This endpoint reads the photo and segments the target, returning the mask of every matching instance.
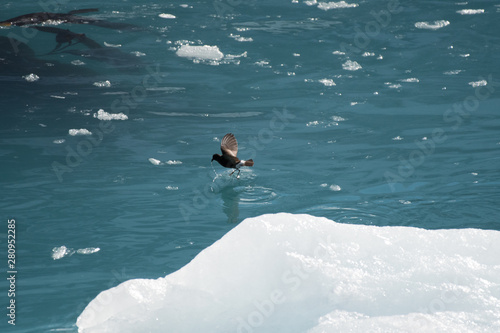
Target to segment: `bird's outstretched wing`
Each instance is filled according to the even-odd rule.
[[[238,144],[236,139],[232,133],[227,133],[223,138],[221,142],[221,149],[222,153],[231,156],[236,157],[237,155],[238,148]]]

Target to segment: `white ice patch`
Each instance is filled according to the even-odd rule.
[[[351,8],[358,7],[359,5],[355,3],[348,3],[344,1],[340,1],[338,2],[319,2],[318,4],[318,8],[325,11],[333,9],[346,8]]]
[[[223,59],[224,55],[219,49],[218,46],[202,45],[193,45],[185,44],[180,46],[176,52],[177,56],[186,58],[193,59],[208,61],[219,61]]]
[[[84,62],[80,60],[74,60],[70,62],[72,63],[71,64],[75,65],[76,66],[80,66],[85,65],[85,62]]]
[[[154,158],[149,158],[148,160],[151,164],[156,165],[161,165],[162,163],[161,161]]]
[[[419,79],[417,78],[409,78],[405,79],[401,79],[400,81],[402,82],[411,83],[419,83]]]
[[[169,160],[165,162],[166,164],[171,165],[181,165],[182,163],[182,161],[174,160]]]
[[[97,113],[94,113],[93,117],[98,119],[101,120],[127,120],[128,118],[128,116],[122,113],[113,114],[111,113],[106,112],[102,109],[99,109]]]
[[[429,22],[419,22],[415,23],[415,27],[419,29],[423,29],[436,30],[447,26],[451,23],[449,21],[443,20],[437,20],[439,21]]]
[[[122,46],[121,44],[113,44],[105,42],[104,41],[104,45],[107,47],[109,47],[118,48]]]
[[[69,129],[68,133],[72,136],[83,135],[92,135],[92,133],[88,130],[83,128],[81,129]]]
[[[469,15],[482,14],[486,11],[483,9],[461,9],[463,10],[458,10],[457,13],[463,15]]]
[[[111,332],[268,332],[500,332],[500,313],[494,309],[500,308],[500,231],[473,229],[429,230],[411,227],[381,227],[369,225],[341,224],[324,218],[283,213],[246,219],[176,272],[159,279],[132,279],[101,293],[89,303],[76,321],[80,333]],[[158,267],[159,274],[164,268]]]
[[[327,79],[325,78],[324,79],[320,79],[318,82],[322,83],[325,86],[336,86],[335,82],[331,79]]]
[[[39,76],[33,73],[31,73],[31,74],[23,76],[21,77],[24,79],[28,82],[34,82],[39,80],[40,78]]]
[[[485,80],[479,80],[481,81],[477,81],[469,82],[468,84],[475,88],[477,87],[484,86],[485,86],[489,83]]]
[[[138,51],[133,51],[129,53],[137,57],[141,57],[146,56],[146,53]]]
[[[362,68],[360,64],[355,61],[347,60],[343,65],[342,63],[342,68],[345,70],[354,71],[358,70]]]
[[[449,75],[457,75],[461,72],[463,71],[461,70],[449,70],[451,71],[447,71],[442,74]]]
[[[175,15],[167,13],[162,13],[158,15],[160,18],[169,19],[175,19],[176,17]]]
[[[228,36],[234,39],[239,42],[252,42],[253,40],[253,38],[249,37],[243,37],[240,35],[231,34]]]
[[[111,87],[111,82],[108,80],[104,81],[98,81],[93,83],[94,86],[99,87],[103,87],[107,88]]]
[[[64,245],[59,247],[54,247],[52,250],[52,255],[51,255],[54,260],[58,260],[68,256],[71,256],[76,253],[79,254],[86,255],[95,253],[101,250],[99,249],[101,248],[94,248],[94,247],[78,249],[76,251],[72,248],[68,248]]]

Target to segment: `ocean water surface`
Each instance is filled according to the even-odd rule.
[[[500,231],[500,65],[500,7],[496,2],[370,1],[337,2],[293,1],[127,1],[52,2],[4,1],[0,6],[0,22],[23,14],[47,11],[62,13],[85,8],[96,8],[100,11],[74,15],[102,20],[100,24],[75,24],[52,21],[37,26],[0,26],[0,139],[2,206],[1,242],[6,263],[7,220],[16,220],[16,326],[10,325],[2,313],[1,332],[77,332],[76,319],[99,293],[133,278],[156,279],[177,271],[247,218],[282,212],[320,216],[341,223],[374,226],[407,226],[433,230],[473,228]],[[239,158],[255,160],[254,168],[242,168],[239,179],[210,159],[219,149],[223,135],[234,132],[239,144]],[[66,29],[80,36],[57,48],[56,36]],[[2,307],[8,306],[7,280],[1,279]]]

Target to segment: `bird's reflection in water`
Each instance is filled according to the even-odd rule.
[[[226,214],[228,223],[239,223],[239,209],[240,193],[235,190],[235,187],[231,186],[227,186],[221,190],[221,197],[223,201],[223,212]]]

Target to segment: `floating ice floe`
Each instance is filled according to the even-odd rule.
[[[101,248],[96,248],[92,247],[88,248],[84,248],[75,250],[67,247],[63,245],[63,246],[58,247],[54,247],[52,250],[52,255],[51,255],[54,260],[58,260],[64,257],[71,256],[76,253],[79,254],[86,255],[95,253],[101,250],[99,249]]]
[[[107,47],[118,48],[122,46],[121,44],[113,44],[105,42],[104,41],[104,45]]]
[[[477,81],[469,82],[468,84],[475,88],[476,87],[485,86],[489,83],[485,80],[479,80],[481,81]]]
[[[468,229],[432,230],[401,226],[391,227],[337,223],[326,218],[281,213],[246,219],[176,272],[157,279],[131,279],[100,293],[87,306],[77,319],[78,333],[112,332],[159,332],[263,332],[267,333],[286,332],[492,332],[500,332],[499,296],[500,274],[500,232],[493,230]],[[158,266],[158,275],[165,269]]]
[[[348,3],[344,1],[340,1],[338,2],[319,2],[317,7],[320,9],[325,11],[333,9],[346,8],[351,8],[358,7],[359,5],[355,3]]]
[[[417,78],[408,78],[406,79],[401,79],[400,82],[413,83],[419,83],[419,79]]]
[[[486,11],[483,9],[461,9],[463,10],[458,10],[457,13],[463,15],[469,15],[482,14]]]
[[[127,120],[128,118],[128,116],[123,113],[120,113],[114,114],[106,112],[102,109],[99,109],[97,113],[94,113],[93,117],[98,119],[101,120]]]
[[[329,184],[324,183],[319,186],[326,188],[327,187],[332,191],[341,191],[341,187],[338,185],[333,184],[329,186],[327,185]]]
[[[252,42],[253,40],[253,38],[249,37],[243,37],[239,35],[237,35],[231,34],[228,36],[234,39],[239,42]]]
[[[211,65],[230,64],[234,64],[238,65],[240,62],[239,58],[246,57],[248,56],[246,51],[240,54],[225,54],[221,52],[218,46],[204,45],[191,45],[191,42],[187,41],[180,41],[176,43],[181,46],[176,49],[176,54],[180,57],[184,57],[190,59],[195,63],[202,63]]]
[[[28,82],[34,82],[39,80],[40,78],[39,76],[33,73],[29,74],[21,77],[24,79]]]
[[[331,79],[327,79],[326,78],[318,80],[318,82],[322,83],[325,86],[336,86],[335,82]]]
[[[108,80],[104,81],[98,81],[93,83],[94,86],[99,87],[103,87],[107,88],[111,87],[111,82]]]
[[[161,161],[154,158],[149,158],[148,161],[154,165],[161,165],[165,164],[170,165],[181,165],[182,163],[182,161],[174,160],[169,160],[165,162],[161,162]]]
[[[219,61],[224,58],[224,54],[219,50],[218,46],[202,45],[193,45],[185,44],[180,46],[176,52],[177,56],[182,57],[207,61]]]
[[[83,135],[93,135],[91,134],[93,133],[88,130],[83,128],[81,129],[69,129],[68,133],[72,136]]]
[[[175,15],[167,13],[162,13],[158,15],[160,18],[169,19],[175,19],[176,17]]]
[[[346,1],[330,2],[319,2],[316,0],[310,0],[303,2],[307,5],[310,6],[316,6],[320,9],[326,11],[332,9],[351,8],[358,7],[359,5],[355,3],[347,3]]]
[[[146,56],[146,53],[138,51],[133,51],[129,53],[137,57],[141,57]]]
[[[156,165],[161,165],[162,163],[161,161],[154,158],[149,158],[148,160],[151,164]]]
[[[442,74],[449,75],[456,75],[460,73],[461,72],[463,71],[461,70],[449,70],[451,71],[447,71]]]
[[[344,70],[355,71],[361,69],[362,67],[360,64],[355,61],[347,60],[343,65],[342,63],[342,67]]]
[[[415,23],[415,27],[419,29],[423,29],[436,30],[447,26],[451,23],[449,21],[443,20],[437,20],[439,21],[429,22],[419,22]]]
[[[182,161],[174,160],[169,160],[165,162],[166,164],[171,165],[181,165],[182,163]]]
[[[75,65],[76,66],[80,66],[85,65],[85,62],[84,62],[80,60],[74,60],[70,62],[72,63],[71,64]]]

